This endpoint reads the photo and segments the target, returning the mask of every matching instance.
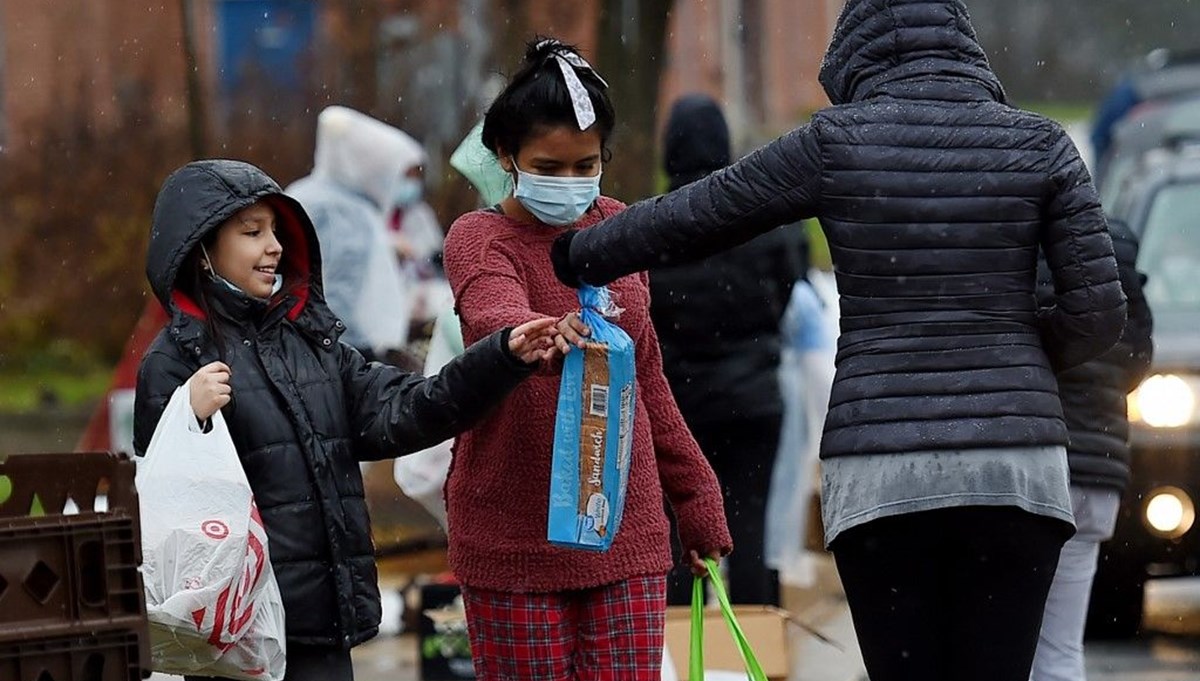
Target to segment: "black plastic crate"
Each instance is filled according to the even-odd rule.
[[[0,643],[91,632],[101,629],[145,627],[146,618],[134,521],[123,513],[107,514],[86,513],[78,515],[0,519]]]
[[[131,632],[146,644],[136,659],[143,669],[149,667],[148,628],[140,567],[141,559],[140,531],[133,462],[126,457],[101,453],[15,455],[0,461],[0,472],[12,490],[0,504],[0,646],[107,633],[125,635]],[[96,500],[102,494],[108,508],[97,509]],[[78,512],[69,516],[62,512],[72,504]],[[29,515],[33,508],[46,515]]]
[[[135,632],[110,632],[91,636],[47,639],[11,644],[0,644],[0,681],[137,681],[149,675],[150,670],[141,663],[141,650],[146,649],[146,639]]]
[[[50,454],[20,454],[0,458],[0,476],[7,477],[12,490],[7,498],[0,501],[0,517],[24,517],[30,514],[31,509],[39,506],[46,515],[61,514],[71,500],[82,511],[94,511],[98,495],[105,494],[108,512],[122,511],[137,521],[139,510],[134,482],[136,470],[134,463],[123,455],[100,452]]]

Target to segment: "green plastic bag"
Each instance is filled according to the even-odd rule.
[[[735,616],[720,575],[716,562],[711,559],[704,559],[720,609],[734,641],[738,648],[750,681],[767,681],[767,678]],[[704,577],[695,577],[693,585],[691,620],[691,632],[688,681],[703,681],[704,677],[703,644],[704,612]]]
[[[492,206],[508,197],[514,191],[511,175],[504,171],[497,160],[495,155],[484,146],[481,139],[483,124],[481,120],[468,134],[450,158],[450,165],[467,178],[480,194],[485,205]]]

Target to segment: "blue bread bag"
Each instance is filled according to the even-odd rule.
[[[630,465],[636,395],[635,350],[632,339],[607,317],[616,314],[608,288],[585,287],[579,290],[582,320],[591,330],[586,349],[573,348],[564,361],[557,411],[551,475],[547,538],[553,545],[604,552],[611,546],[622,518]]]

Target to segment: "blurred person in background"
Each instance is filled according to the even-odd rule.
[[[405,495],[419,502],[438,522],[444,531],[448,531],[448,526],[444,494],[444,487],[451,463],[453,440],[448,440],[425,450],[395,460],[394,471],[395,480]],[[482,120],[465,137],[450,158],[450,164],[467,179],[479,194],[479,205],[484,208],[497,205],[511,194],[513,187],[512,179],[482,142]],[[460,322],[452,295],[443,300],[437,309],[423,371],[428,376],[437,374],[445,364],[465,350]]]
[[[837,309],[836,292],[829,273],[814,270],[794,284],[781,326],[782,348],[778,374],[784,410],[783,423],[767,504],[764,556],[767,565],[778,572],[781,583],[807,587],[815,577],[815,566],[807,549],[810,505],[815,491],[814,479],[817,466],[821,427],[826,415],[834,374],[834,360],[837,335]]]
[[[437,522],[444,533],[449,532],[444,490],[453,456],[454,439],[450,439],[411,455],[397,458],[394,463],[393,476],[399,488],[406,496],[420,504]],[[481,207],[494,206],[512,193],[511,177],[499,166],[495,156],[481,143],[482,121],[470,131],[450,158],[450,164],[468,180],[479,194]],[[454,301],[452,295],[443,298],[436,312],[424,365],[425,376],[435,375],[449,362],[464,351],[461,323],[454,308]],[[403,595],[385,593],[383,599],[383,621],[385,627],[390,621],[398,623],[403,611]],[[447,572],[434,578],[441,582],[454,582],[453,574]]]
[[[452,457],[453,440],[449,440],[409,456],[395,459],[394,478],[405,495],[417,501],[438,521],[444,531],[448,530],[444,493],[444,487]],[[479,206],[484,208],[497,205],[511,194],[513,187],[511,177],[502,168],[494,155],[482,142],[482,119],[466,136],[450,157],[450,164],[467,179],[479,194]],[[424,367],[425,375],[434,375],[453,358],[464,351],[461,322],[456,312],[453,295],[441,300],[440,305],[431,309],[435,317]]]
[[[418,292],[412,269],[406,262],[420,252],[427,256],[440,247],[440,236],[407,240],[391,229],[391,215],[400,207],[420,200],[419,178],[412,177],[425,157],[421,146],[403,131],[346,107],[330,106],[318,116],[313,173],[287,186],[286,192],[302,204],[314,223],[324,256],[324,284],[330,308],[347,323],[345,341],[370,358],[382,359],[406,347]],[[427,224],[415,232],[431,231]],[[411,243],[423,243],[421,250]],[[403,250],[405,257],[395,257]]]
[[[444,305],[452,300],[452,293],[446,280],[441,261],[445,233],[434,212],[425,200],[424,166],[427,160],[426,152],[420,146],[404,148],[397,160],[400,165],[400,178],[393,187],[391,207],[386,211],[386,222],[394,249],[407,285],[412,292],[412,304],[410,309],[412,336],[424,338],[431,333],[430,327]]]
[[[1151,313],[1142,289],[1145,277],[1136,270],[1138,239],[1121,221],[1109,220],[1109,230],[1114,243],[1121,283],[1128,302],[1128,314],[1123,333],[1117,344],[1101,357],[1056,375],[1070,441],[1067,448],[1076,534],[1065,543],[1048,597],[1031,676],[1032,681],[1085,681],[1083,637],[1091,589],[1097,566],[1100,543],[1112,538],[1123,491],[1130,481],[1130,447],[1126,397],[1148,374],[1153,352]],[[1045,307],[1054,304],[1054,287],[1044,256],[1039,267],[1039,297]]]
[[[780,358],[780,323],[793,283],[804,274],[807,264],[807,243],[799,226],[782,227],[752,242],[698,262],[660,268],[650,272],[651,317],[662,348],[664,370],[685,421],[717,475],[721,485],[727,522],[738,550],[727,558],[730,599],[736,603],[779,605],[778,574],[764,565],[763,551],[766,503],[783,417],[783,406],[777,374]],[[731,160],[730,132],[719,104],[705,94],[683,96],[673,104],[664,137],[664,165],[673,191],[728,165]],[[671,574],[668,597],[673,605],[688,605],[692,594],[692,573],[681,563]]]
[[[1104,178],[1106,166],[1112,161],[1114,133],[1123,120],[1141,106],[1147,103],[1194,95],[1200,87],[1200,50],[1173,50],[1159,47],[1138,60],[1131,69],[1122,75],[1099,103],[1090,131],[1096,178]]]

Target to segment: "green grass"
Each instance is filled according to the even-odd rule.
[[[48,399],[62,406],[75,407],[92,403],[102,397],[109,384],[112,374],[111,368],[95,368],[75,370],[55,369],[32,369],[25,372],[0,374],[0,412],[17,413],[33,412],[45,407],[44,402]]]
[[[1014,104],[1018,107],[1041,114],[1060,123],[1066,124],[1081,121],[1091,120],[1094,115],[1095,104],[1090,102],[1043,101],[1045,102],[1018,102]]]
[[[816,268],[824,270],[831,270],[832,266],[829,248],[820,224],[816,219],[804,221],[804,226],[809,238],[810,266]]]

